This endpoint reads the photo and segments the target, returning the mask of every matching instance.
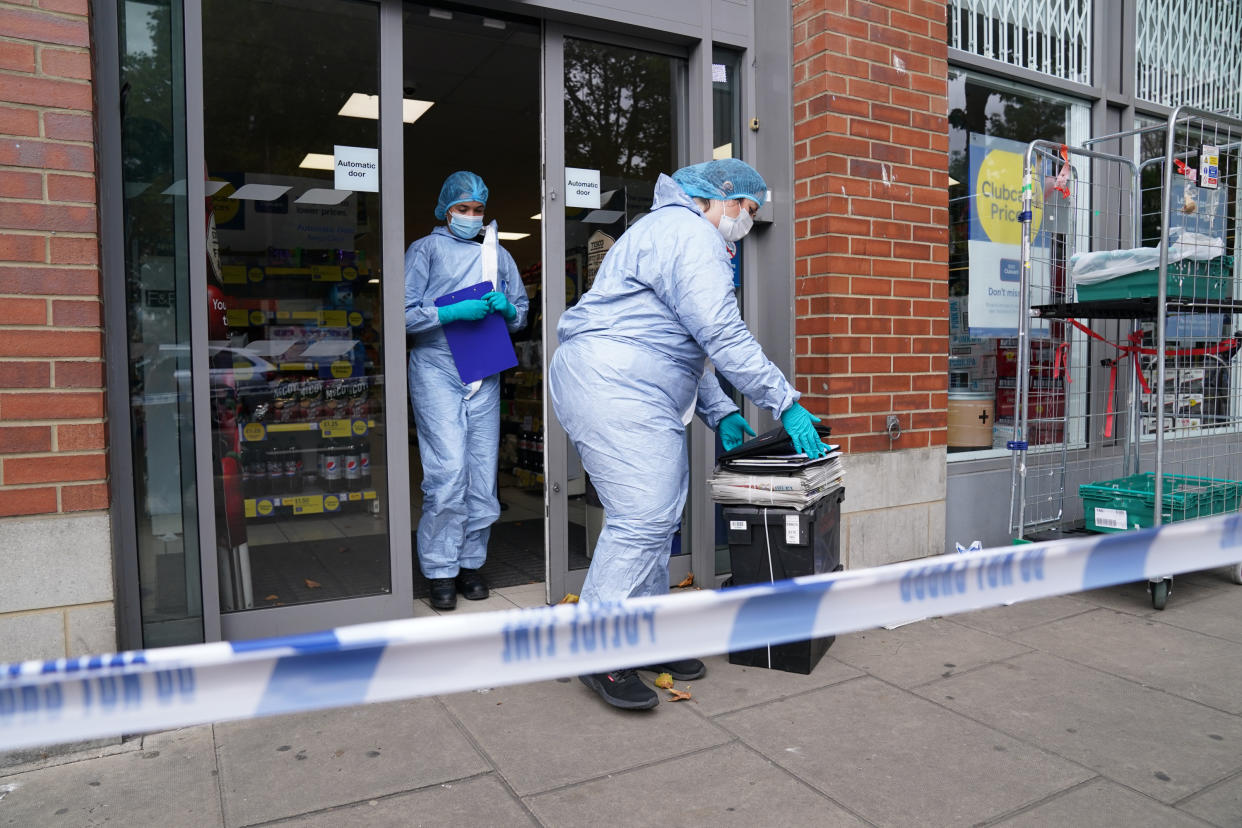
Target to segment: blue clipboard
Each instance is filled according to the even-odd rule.
[[[518,365],[518,360],[503,316],[498,313],[491,313],[479,320],[459,320],[443,326],[443,331],[462,382],[467,384],[496,374]],[[433,301],[436,307],[442,307],[469,299],[479,299],[493,289],[491,283],[487,281],[443,295]]]

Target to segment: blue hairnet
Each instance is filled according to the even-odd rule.
[[[448,176],[443,184],[435,210],[435,217],[440,220],[445,219],[448,210],[455,204],[470,201],[477,201],[486,205],[490,191],[479,176],[469,171],[457,171]]]
[[[764,205],[767,188],[765,181],[755,169],[740,159],[726,158],[690,165],[677,170],[672,176],[687,194],[693,197],[722,200],[747,197],[760,206]]]

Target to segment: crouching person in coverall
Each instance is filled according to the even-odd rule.
[[[735,299],[731,262],[732,244],[745,235],[766,195],[766,184],[757,171],[738,159],[723,159],[685,167],[657,180],[652,211],[633,224],[607,253],[591,289],[563,315],[558,326],[559,346],[550,365],[549,390],[556,413],[574,444],[604,506],[606,522],[596,546],[580,598],[582,602],[604,602],[667,593],[671,541],[679,525],[689,483],[685,429],[696,411],[708,426],[717,430],[729,450],[754,433],[704,364],[709,357],[716,370],[757,405],[780,419],[797,450],[815,458],[827,451],[813,425],[819,420],[798,403],[800,395],[765,354],[744,324]],[[579,677],[609,704],[624,709],[649,709],[659,698],[635,671],[668,672],[677,680],[691,680],[706,674],[702,661],[692,659]]]
[[[511,333],[525,326],[529,301],[512,255],[497,246],[495,288],[479,298],[436,307],[437,297],[483,282],[483,218],[489,192],[482,179],[470,171],[452,173],[443,184],[434,215],[446,224],[412,243],[405,254],[405,316],[407,333],[413,336],[408,368],[410,394],[423,468],[423,507],[416,537],[420,569],[430,583],[430,604],[437,609],[454,609],[458,590],[470,601],[488,597],[488,586],[479,570],[485,562],[490,528],[501,513],[496,491],[499,442],[499,375],[494,375],[471,384],[462,383],[442,327],[458,320],[478,320],[494,312],[502,315]]]

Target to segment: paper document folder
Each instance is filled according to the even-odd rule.
[[[518,360],[504,318],[498,313],[490,313],[482,319],[455,321],[443,326],[443,331],[462,382],[467,384],[493,375],[518,365]],[[447,294],[436,299],[434,303],[436,307],[442,307],[469,299],[479,299],[494,288],[490,282],[481,283]]]

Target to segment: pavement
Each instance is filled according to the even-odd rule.
[[[1134,584],[840,636],[809,676],[730,664],[723,655],[707,659],[708,675],[688,686],[692,698],[636,713],[610,709],[574,678],[376,705],[194,727],[149,735],[0,768],[0,826],[356,826],[770,826],[1242,826],[1242,590],[1223,569],[1178,576],[1166,610],[1153,611],[1145,584]],[[461,605],[460,612],[542,603],[542,584],[497,590],[489,601]]]

